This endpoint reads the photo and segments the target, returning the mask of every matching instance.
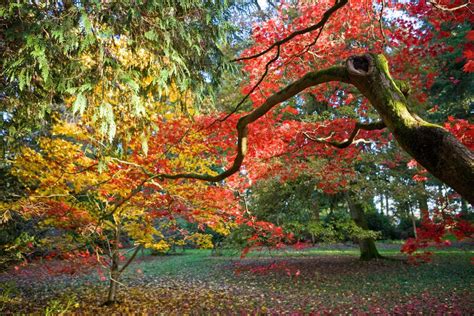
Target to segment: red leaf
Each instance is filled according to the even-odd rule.
[[[463,68],[464,72],[474,72],[474,60],[469,60],[464,66]]]

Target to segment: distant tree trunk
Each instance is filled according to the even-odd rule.
[[[313,210],[312,216],[313,214],[313,220],[317,221],[315,222],[320,222],[320,211],[319,204],[317,200],[318,199],[313,198],[312,208]]]
[[[428,209],[428,197],[427,192],[423,189],[424,192],[419,195],[418,198],[418,204],[420,212],[421,215],[421,211],[427,211]],[[422,187],[424,188],[424,186]]]
[[[384,204],[383,199],[384,201],[384,196],[382,193],[380,196],[380,211],[383,216],[384,212]],[[388,215],[388,214],[389,213],[385,214]]]
[[[222,256],[222,241],[220,240],[216,240],[213,244],[212,253],[211,251],[212,256]]]
[[[461,214],[466,215],[468,214],[468,209],[469,209],[468,207],[465,199],[461,199]]]
[[[414,235],[415,238],[417,238],[416,222],[416,220],[414,212],[412,210],[411,215],[412,223]]]
[[[356,201],[356,199],[350,192],[347,196],[347,201],[352,219],[353,219],[357,226],[363,229],[367,230],[368,228],[367,220],[365,216],[363,208],[360,202]],[[375,242],[372,238],[365,238],[357,240],[359,244],[360,250],[360,260],[369,260],[382,258],[378,251],[376,247]]]
[[[428,211],[428,203],[427,198],[426,196],[422,196],[418,198],[418,205],[420,212],[424,211]]]
[[[428,203],[428,195],[425,189],[425,187],[423,184],[423,193],[421,193],[418,197],[418,205],[420,217],[422,216],[423,212],[427,212],[429,208]],[[417,238],[416,224],[416,220],[415,213],[412,211],[410,215],[411,217],[413,227],[414,237]]]
[[[320,211],[319,204],[317,198],[317,194],[315,191],[312,195],[312,211],[313,209],[312,216],[314,221],[318,223],[320,222]],[[316,243],[316,237],[314,233],[311,233],[311,239],[312,245],[315,245]]]

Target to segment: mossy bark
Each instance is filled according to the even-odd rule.
[[[402,148],[409,153],[412,157],[432,174],[439,179],[450,186],[472,204],[474,204],[474,153],[464,146],[450,133],[442,127],[425,121],[416,115],[410,112],[406,96],[408,91],[405,85],[393,80],[389,72],[387,61],[383,55],[366,54],[366,55],[353,57],[348,60],[347,65],[350,82],[358,88],[370,101],[382,118],[384,122]]]
[[[356,225],[365,230],[368,230],[368,225],[363,208],[363,207],[356,199],[352,194],[347,194],[346,198],[351,216]],[[366,261],[374,259],[379,259],[383,258],[379,253],[376,247],[375,242],[373,238],[362,238],[358,240],[360,251],[360,259]]]

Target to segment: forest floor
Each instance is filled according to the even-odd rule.
[[[44,273],[44,265],[32,265],[0,274],[0,310],[1,314],[28,313],[51,315],[63,312],[92,315],[140,313],[147,314],[183,315],[208,314],[242,315],[285,314],[295,315],[306,314],[347,314],[358,315],[389,314],[474,315],[474,266],[471,262],[474,253],[472,245],[468,249],[452,248],[437,250],[431,263],[414,266],[407,263],[399,252],[400,245],[388,244],[378,244],[382,254],[393,259],[364,262],[358,261],[358,249],[354,246],[340,245],[293,250],[265,251],[255,251],[242,260],[237,252],[227,251],[221,256],[212,256],[209,250],[188,250],[176,255],[154,256],[144,253],[131,265],[121,281],[119,296],[120,303],[112,306],[100,306],[105,298],[108,283],[101,280],[96,270],[92,269],[81,274],[53,273]],[[53,271],[53,264],[60,266],[65,262],[49,262],[48,271]]]

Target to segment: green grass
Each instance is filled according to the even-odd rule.
[[[143,261],[139,257],[134,269],[140,269],[146,274],[153,275],[168,276],[177,275],[187,272],[192,272],[198,274],[203,273],[220,272],[218,271],[212,271],[215,267],[240,261],[240,255],[239,251],[235,250],[224,249],[220,256],[213,256],[211,250],[199,249],[188,249],[183,252],[179,252],[173,255],[165,255],[151,256],[152,259]],[[295,258],[304,257],[311,258],[309,257],[345,256],[357,258],[360,254],[358,248],[354,247],[343,249],[335,249],[330,245],[307,248],[299,250],[290,248],[283,250],[271,250],[265,249],[252,251],[242,260],[244,261],[252,259],[257,260]],[[451,248],[440,249],[434,248],[427,248],[434,253],[433,257],[437,261],[434,265],[437,267],[445,267],[443,258],[456,263],[450,267],[455,267],[459,264],[466,269],[472,268],[470,264],[470,257],[474,257],[474,251]],[[393,257],[402,260],[407,257],[400,253],[400,249],[384,249],[379,247],[380,254],[389,258]],[[426,264],[411,270],[415,274],[426,269],[432,270],[433,265]],[[147,255],[148,251],[143,254]]]
[[[400,260],[382,260],[363,262],[358,260],[359,253],[357,247],[324,245],[319,247],[297,250],[291,249],[272,251],[253,251],[244,259],[240,259],[240,253],[234,250],[224,250],[222,256],[211,256],[211,250],[187,250],[176,255],[152,256],[146,253],[130,266],[122,281],[125,285],[121,290],[122,304],[114,307],[100,307],[108,282],[99,282],[96,274],[75,277],[74,286],[68,278],[59,286],[57,281],[53,280],[48,288],[49,294],[47,302],[55,299],[61,301],[63,293],[77,293],[81,306],[78,311],[92,314],[141,312],[181,314],[238,313],[264,314],[269,313],[305,313],[317,311],[324,313],[391,313],[405,314],[434,313],[445,314],[449,313],[470,314],[474,311],[473,291],[474,283],[474,266],[470,262],[474,252],[450,248],[435,251],[432,263],[414,266]],[[383,256],[403,258],[398,249],[392,245],[380,244],[379,250]],[[36,293],[40,294],[44,289],[28,279],[29,286],[36,287]],[[30,306],[21,310],[29,312],[39,310]]]

